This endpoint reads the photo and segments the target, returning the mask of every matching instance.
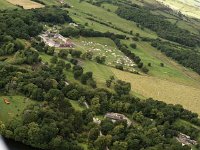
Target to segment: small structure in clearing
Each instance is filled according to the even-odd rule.
[[[109,112],[111,113],[106,113],[105,118],[108,118],[112,120],[113,122],[125,120],[127,121],[128,126],[129,126],[133,123],[129,120],[131,119],[128,119],[125,115],[117,113]]]
[[[185,134],[181,133],[179,133],[178,137],[175,138],[178,140],[181,144],[182,142],[183,147],[185,145],[197,145],[198,144],[197,141],[191,139],[191,137]]]
[[[7,98],[3,98],[3,99],[6,104],[10,104],[10,102]]]

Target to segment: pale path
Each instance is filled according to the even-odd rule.
[[[141,75],[137,75],[126,72],[125,72],[111,68],[112,71],[118,79],[126,81],[131,83],[132,88],[132,92],[133,91],[148,98],[151,97],[158,100],[163,101],[170,104],[179,104],[183,105],[183,107],[199,114],[200,114],[200,88],[194,88],[194,87],[181,84],[173,82],[167,81],[169,80],[164,80],[154,77],[147,76]]]
[[[17,5],[23,6],[24,10],[25,9],[40,8],[45,6],[44,5],[34,2],[30,0],[7,0],[8,2],[12,4]]]

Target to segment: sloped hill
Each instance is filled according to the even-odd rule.
[[[200,15],[199,17],[200,11],[200,1],[198,0],[156,0],[162,3],[167,6],[168,6],[173,9],[177,11],[179,11],[185,15],[196,18],[200,19]]]

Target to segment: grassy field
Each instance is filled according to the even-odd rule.
[[[105,3],[104,3],[100,6],[103,6],[101,7],[109,11],[114,12],[116,11],[118,7],[111,4]]]
[[[68,0],[67,2],[74,8],[70,9],[69,8],[70,13],[75,15],[72,15],[73,19],[79,23],[84,24],[87,22],[89,27],[99,31],[109,31],[113,32],[113,30],[116,31],[116,29],[109,30],[111,29],[107,27],[107,26],[99,24],[99,23],[91,21],[88,22],[87,16],[88,17],[89,17],[88,14],[93,15],[93,19],[94,18],[103,22],[108,22],[118,28],[122,29],[127,32],[130,32],[131,30],[135,33],[139,33],[143,36],[147,36],[149,37],[156,38],[157,36],[155,33],[147,29],[143,30],[137,27],[136,23],[129,21],[126,20],[121,18],[114,13],[108,11],[100,7],[95,6],[90,4],[86,2],[83,2],[79,3],[79,0]],[[119,33],[118,29],[117,32]]]
[[[30,104],[35,103],[35,102],[31,100],[26,98],[23,96],[0,96],[0,120],[2,120],[4,122],[9,122],[12,118],[17,116],[21,114],[26,107],[26,106]],[[6,104],[4,103],[3,98],[7,98],[10,102],[10,104]]]
[[[70,102],[73,108],[78,111],[83,111],[84,109],[84,107],[80,105],[77,101],[71,100],[70,101]]]
[[[0,9],[11,9],[16,8],[18,7],[10,3],[5,0],[0,0]]]
[[[94,78],[97,82],[97,86],[100,87],[105,87],[106,80],[110,78],[110,76],[114,75],[110,69],[111,68],[104,65],[98,64],[94,62],[90,61],[85,61],[84,64],[84,71],[92,71],[94,75]]]
[[[120,79],[131,83],[132,87],[132,93],[137,96],[144,98],[144,97],[148,98],[150,97],[172,104],[181,104],[186,108],[190,110],[199,114],[200,114],[200,111],[198,106],[200,106],[199,96],[200,94],[200,87],[196,87],[196,88],[192,85],[183,84],[178,82],[173,82],[173,80],[159,79],[161,78],[144,75],[137,75],[122,71],[109,67],[95,63],[90,61],[86,61],[85,63],[84,61],[84,67],[85,71],[91,71],[94,73],[94,77],[97,82],[98,87],[105,87],[105,80],[109,78],[112,74],[113,75],[118,79]]]
[[[24,9],[28,9],[37,8],[45,7],[41,4],[37,3],[30,0],[8,0],[6,1],[14,5],[18,5],[23,6]]]
[[[137,44],[137,48],[136,49],[132,49],[129,47],[136,55],[140,56],[140,57],[146,66],[149,64],[147,63],[151,63],[151,67],[148,67],[150,71],[149,70],[149,75],[163,79],[166,79],[171,81],[180,83],[188,85],[193,85],[191,86],[199,87],[200,83],[200,76],[196,73],[180,65],[174,61],[157,50],[148,43],[139,41],[140,42],[133,42],[136,43]],[[122,42],[126,44],[129,46],[132,42],[127,40],[126,40]],[[160,63],[164,63],[165,67],[161,67],[160,64]]]
[[[160,100],[170,104],[179,104],[183,105],[183,107],[199,114],[200,114],[200,108],[199,110],[200,102],[199,98],[200,92],[200,88],[193,88],[195,87],[185,85],[170,81],[148,76],[135,75],[130,73],[126,73],[122,71],[111,68],[112,72],[114,73],[117,78],[131,83],[132,87],[132,90],[146,97],[152,97],[152,98]]]

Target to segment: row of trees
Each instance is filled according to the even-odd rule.
[[[184,66],[192,69],[199,74],[200,74],[200,57],[199,53],[191,49],[182,47],[168,43],[169,42],[163,42],[159,40],[154,40],[151,44],[152,46],[157,48],[159,50],[167,55],[167,56],[172,58],[177,61]]]
[[[128,57],[135,62],[138,66],[138,68],[140,68],[144,73],[148,73],[149,71],[147,67],[145,66],[144,66],[143,62],[142,62],[140,57],[135,55],[135,54],[128,49],[127,45],[125,45],[121,44],[121,43],[120,39],[113,37],[112,39],[120,51],[122,52]],[[116,66],[117,69],[123,70],[123,66],[119,65],[120,66]]]
[[[194,47],[200,44],[200,38],[194,35],[193,35],[188,31],[180,28],[170,22],[166,20],[161,16],[155,15],[152,14],[148,9],[140,7],[126,6],[120,5],[117,10],[116,13],[121,17],[126,19],[131,20],[135,22],[140,24],[142,26],[150,29],[156,32],[159,36],[168,40],[182,44],[188,46]]]

